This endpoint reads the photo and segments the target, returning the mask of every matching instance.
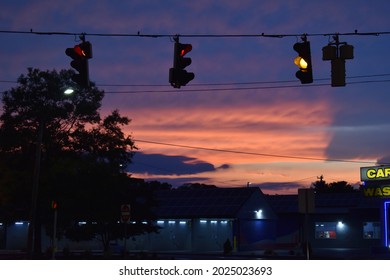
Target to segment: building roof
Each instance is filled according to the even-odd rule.
[[[266,198],[269,203],[276,213],[297,213],[298,211],[298,195],[266,195]]]
[[[271,219],[276,217],[275,214],[294,214],[299,213],[299,199],[298,195],[264,195],[259,188],[201,188],[197,189],[186,189],[164,190],[156,192],[155,197],[158,204],[154,211],[160,219],[189,218],[254,218],[253,213],[260,209],[264,212],[263,218]],[[345,193],[317,193],[315,195],[315,213],[331,214],[332,213],[347,213],[353,209],[378,208],[383,204],[383,200],[376,198],[369,198],[364,196],[361,192]]]
[[[245,204],[254,196],[264,196],[260,189],[256,188],[213,188],[211,189],[189,189],[181,190],[181,189],[161,191],[157,192],[156,197],[158,202],[158,206],[156,210],[158,217],[163,218],[232,218],[236,217]]]
[[[361,192],[339,193],[320,193],[316,192],[315,195],[315,209],[316,213],[345,213],[351,210],[349,209],[364,208],[376,208],[380,207],[383,203],[383,199],[379,198],[371,197],[365,197]],[[298,195],[267,195],[266,198],[276,213],[298,213]]]

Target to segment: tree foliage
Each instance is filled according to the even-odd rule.
[[[0,116],[0,218],[4,221],[13,221],[17,219],[28,219],[30,209],[34,166],[37,158],[36,153],[38,146],[42,154],[40,164],[38,209],[40,221],[49,223],[50,217],[49,212],[51,199],[58,200],[60,219],[62,227],[69,230],[69,236],[72,236],[72,225],[81,220],[96,224],[93,234],[100,233],[97,228],[118,222],[120,203],[128,202],[140,193],[132,188],[129,176],[123,171],[130,162],[136,147],[132,138],[123,132],[123,127],[129,125],[130,119],[121,115],[117,109],[103,119],[99,113],[104,93],[92,84],[88,89],[79,88],[71,80],[73,70],[43,71],[29,67],[27,74],[20,76],[16,87],[2,93],[3,110]],[[144,206],[143,218],[150,217],[150,211],[146,211],[151,203],[150,196]],[[76,91],[70,95],[64,95],[64,91],[71,84]],[[37,138],[42,127],[42,139]]]
[[[320,176],[318,180],[312,184],[312,187],[316,190],[314,191],[325,193],[338,193],[353,192],[357,192],[358,190],[354,188],[353,187],[352,185],[345,181],[341,181],[329,183],[329,185],[324,179],[323,181],[323,176]]]

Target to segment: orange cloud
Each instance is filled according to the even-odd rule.
[[[198,106],[191,108],[161,108],[157,111],[142,109],[132,110],[133,121],[131,127],[133,135],[136,139],[223,150],[229,150],[252,153],[299,156],[308,157],[322,157],[330,136],[326,127],[331,123],[330,109],[326,102],[318,103],[300,101],[274,104],[247,104],[243,106],[231,107],[223,106],[219,108],[211,107],[202,108]],[[280,160],[276,158],[256,156],[240,154],[215,152],[141,143],[137,145],[146,153],[162,153],[171,155],[182,154],[194,156],[217,165],[239,163],[249,163]]]

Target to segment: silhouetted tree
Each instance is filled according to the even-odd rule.
[[[40,221],[46,222],[49,218],[50,200],[54,199],[59,200],[59,207],[66,210],[66,219],[76,221],[90,214],[89,221],[106,221],[96,213],[105,212],[108,217],[113,212],[106,209],[108,204],[104,201],[104,197],[122,195],[116,185],[119,181],[122,189],[127,176],[122,172],[131,161],[135,146],[133,140],[122,132],[122,127],[128,125],[131,120],[122,116],[115,110],[105,118],[101,118],[99,111],[105,93],[93,85],[87,89],[82,89],[72,82],[73,71],[68,70],[54,71],[42,71],[38,69],[28,68],[28,74],[18,77],[18,86],[2,93],[2,103],[3,109],[0,118],[0,210],[1,220],[30,219],[33,180],[39,179],[39,194],[37,198],[37,232],[40,228]],[[70,85],[76,90],[72,95],[64,95],[64,89]],[[103,210],[99,212],[90,212],[98,206]],[[39,239],[35,247],[40,250]],[[81,206],[80,198],[85,205]],[[41,236],[38,231],[35,236]]]
[[[329,189],[333,192],[357,192],[358,190],[356,189],[351,185],[345,181],[340,181],[336,182],[333,182],[329,184]]]
[[[78,181],[70,187],[61,189],[63,193],[59,197],[63,198],[58,202],[59,208],[59,213],[62,213],[63,235],[74,240],[88,240],[95,238],[101,241],[105,252],[109,251],[109,245],[111,240],[122,239],[126,237],[138,235],[149,232],[155,232],[159,229],[154,223],[155,217],[152,211],[155,206],[155,202],[152,191],[143,185],[132,185],[133,180],[124,174],[110,175],[106,169],[97,169],[91,172],[94,174],[80,174]],[[124,204],[130,204],[131,208],[131,223],[125,224],[119,223],[121,216],[120,207]],[[76,198],[73,196],[74,192],[78,194]]]
[[[345,181],[341,181],[329,183],[329,184],[325,182],[324,177],[321,175],[316,182],[312,183],[312,187],[318,192],[327,193],[334,193],[357,192],[358,190],[356,189],[351,185]]]
[[[214,185],[210,185],[198,183],[187,183],[178,187],[178,189],[205,189],[218,188]]]

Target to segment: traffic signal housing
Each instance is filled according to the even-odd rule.
[[[184,69],[192,63],[191,58],[184,56],[192,50],[192,44],[182,44],[178,42],[175,42],[174,47],[174,53],[173,68],[170,68],[169,73],[169,81],[171,85],[175,88],[180,88],[181,86],[185,86],[189,82],[194,79],[195,76],[194,73],[188,72]]]
[[[331,87],[342,87],[346,86],[346,72],[345,59],[353,59],[354,55],[353,50],[353,46],[345,43],[340,43],[336,37],[336,43],[329,44],[321,49],[323,54],[322,59],[325,61],[331,61]]]
[[[345,60],[340,58],[336,58],[331,60],[331,86],[334,87],[341,87],[346,85],[346,75]]]
[[[78,72],[71,79],[80,86],[84,88],[88,88],[90,84],[89,77],[89,72],[88,61],[92,56],[92,46],[90,42],[85,41],[71,48],[67,48],[65,52],[68,56],[72,58],[72,60],[70,64],[72,68],[73,68]]]
[[[298,42],[294,44],[293,48],[298,54],[298,56],[294,59],[294,63],[299,67],[299,69],[296,73],[296,77],[300,80],[302,84],[308,84],[313,82],[312,66],[311,57],[310,42],[306,41],[302,42]]]

